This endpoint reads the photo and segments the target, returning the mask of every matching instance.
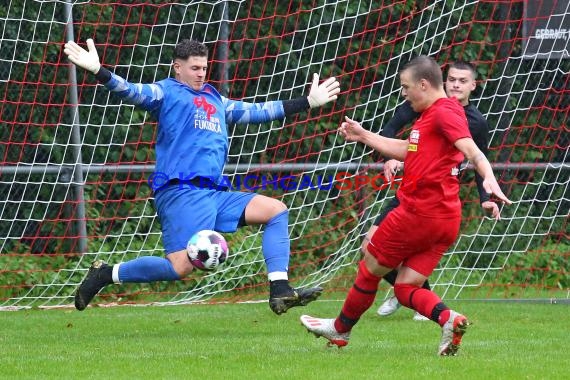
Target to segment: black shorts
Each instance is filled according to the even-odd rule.
[[[395,195],[385,208],[383,208],[380,214],[375,220],[373,224],[376,226],[379,226],[381,222],[385,219],[389,212],[390,212],[394,209],[400,205],[400,203],[397,197]]]

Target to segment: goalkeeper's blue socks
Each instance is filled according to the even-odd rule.
[[[124,283],[144,283],[158,281],[172,281],[180,279],[180,277],[174,269],[172,264],[168,259],[154,256],[144,256],[130,261],[119,264],[118,277],[119,282]]]
[[[288,210],[285,210],[269,220],[265,227],[262,239],[262,249],[270,281],[281,280],[287,280],[290,251],[290,245],[288,225]]]

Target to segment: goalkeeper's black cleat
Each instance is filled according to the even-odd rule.
[[[85,278],[76,292],[75,297],[75,305],[76,309],[81,311],[85,309],[98,292],[104,287],[112,282],[111,274],[112,272],[112,267],[102,261],[98,260],[93,262]]]
[[[300,306],[304,306],[317,299],[322,294],[323,288],[319,287],[313,288],[298,288],[296,289],[290,288],[284,293],[274,295],[270,295],[269,304],[270,308],[275,314],[279,315],[284,313],[292,307]]]

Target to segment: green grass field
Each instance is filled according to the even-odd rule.
[[[90,308],[83,312],[67,309],[2,312],[0,379],[324,379],[561,379],[570,377],[570,363],[568,359],[570,330],[570,307],[566,305],[465,302],[449,302],[450,306],[467,315],[473,322],[465,337],[458,357],[440,357],[436,355],[441,329],[432,322],[414,322],[411,310],[402,310],[390,317],[379,318],[371,308],[353,331],[350,344],[342,349],[326,347],[324,338],[317,339],[300,325],[299,316],[305,313],[321,317],[333,317],[338,313],[342,301],[318,301],[304,308],[296,308],[281,316],[273,315],[266,304],[230,304],[159,307],[132,307]]]

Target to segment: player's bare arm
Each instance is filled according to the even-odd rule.
[[[407,153],[408,144],[407,140],[394,139],[384,137],[370,131],[364,129],[359,122],[353,120],[345,116],[345,121],[341,123],[338,131],[347,141],[354,142],[359,142],[364,144],[384,155],[398,160],[403,161]]]
[[[493,194],[506,204],[510,204],[512,203],[501,190],[495,177],[490,163],[471,138],[463,138],[456,141],[455,144],[456,148],[462,152],[468,160],[472,163],[479,174],[484,178],[483,185],[486,191]],[[496,216],[497,220],[500,216]]]

